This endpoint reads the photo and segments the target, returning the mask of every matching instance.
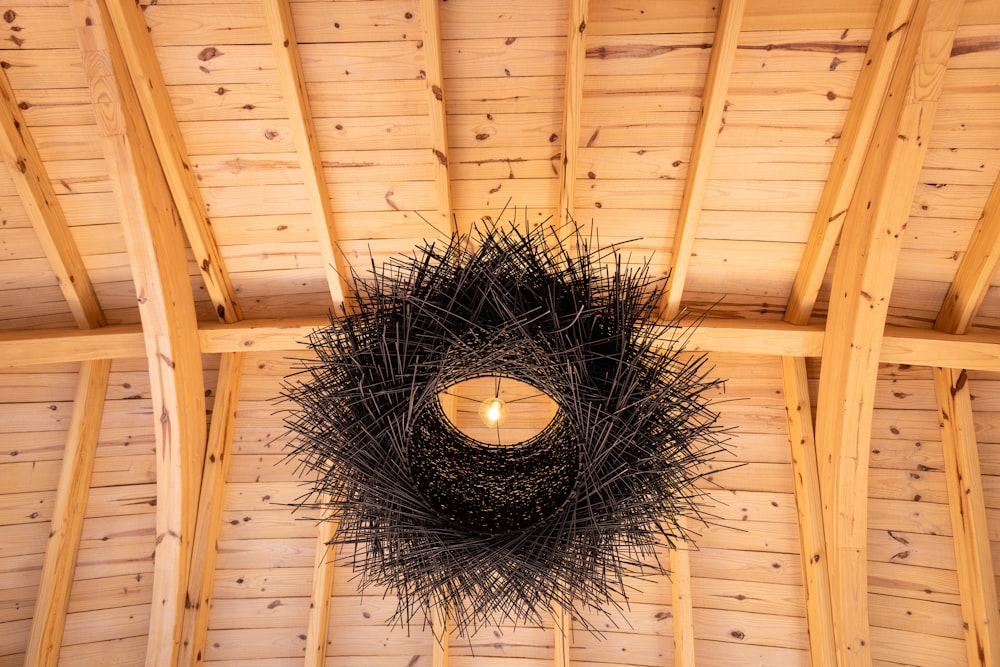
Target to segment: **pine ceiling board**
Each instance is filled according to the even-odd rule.
[[[52,88],[50,89],[22,89],[18,91],[18,106],[22,110],[29,127],[62,126],[85,126],[94,124],[94,114],[90,102],[89,92],[84,88]]]
[[[791,73],[775,72],[766,68],[762,71],[740,72],[733,74],[727,96],[730,109],[747,110],[846,110],[853,95],[858,72],[844,68],[837,68],[831,71]]]
[[[841,28],[825,30],[776,31],[770,30],[755,32],[749,31],[745,22],[734,66],[736,72],[782,72],[795,73],[804,72],[819,73],[839,71],[859,71],[863,66],[871,31],[870,24],[863,29],[846,30]]]
[[[449,39],[442,42],[443,71],[446,80],[463,78],[530,77],[557,77],[565,72],[565,36],[539,37],[528,37],[510,36],[505,38],[462,40]]]
[[[143,12],[154,46],[199,46],[203,47],[254,44],[268,44],[269,40],[263,9],[259,3],[214,3],[190,5],[172,5],[153,3],[145,7]]]
[[[899,560],[887,562],[869,561],[869,592],[873,595],[884,595],[899,598],[902,603],[907,599],[926,600],[955,605],[959,603],[957,575],[954,570],[950,570],[912,565]]]
[[[696,639],[729,643],[733,660],[742,657],[747,646],[762,646],[804,650],[808,648],[808,635],[804,618],[800,616],[784,616],[746,611],[721,610],[695,607],[694,614]]]
[[[553,150],[557,150],[561,122],[558,114],[528,112],[521,113],[448,116],[449,140],[452,147],[462,148],[489,147],[518,148],[522,146],[553,146]]]
[[[808,212],[755,210],[757,211],[735,210],[705,210],[699,228],[699,239],[708,240],[797,244],[804,244],[808,235],[813,216]]]
[[[318,2],[292,2],[292,13],[295,19],[295,28],[299,43],[324,42],[357,42],[386,41],[404,39],[421,39],[421,19],[418,0],[380,1],[340,3],[336,5]]]
[[[873,626],[924,633],[940,636],[961,639],[963,634],[961,611],[958,605],[945,602],[901,598],[895,595],[870,595],[870,615]]]
[[[66,647],[60,652],[61,660],[70,665],[81,665],[99,663],[105,663],[111,661],[118,667],[141,666],[145,664],[146,636],[136,636],[119,640],[115,639],[102,642],[80,644]]]
[[[443,39],[458,39],[468,37],[498,37],[503,38],[514,35],[525,36],[564,36],[567,17],[565,4],[560,2],[532,0],[509,0],[500,8],[475,2],[452,2],[441,6],[441,26]]]
[[[693,602],[696,607],[750,613],[757,612],[771,615],[803,618],[805,613],[805,603],[801,586],[782,583],[756,581],[749,578],[745,581],[737,582],[731,580],[699,577],[692,581]]]
[[[938,569],[950,577],[955,575],[955,561],[953,541],[950,536],[938,536],[909,531],[904,526],[890,529],[869,529],[868,534],[868,543],[869,563],[903,564],[916,567]],[[919,577],[923,574],[921,570],[907,570],[897,572],[902,587],[919,585],[920,579],[910,579],[910,577]],[[957,579],[955,589],[957,593]]]
[[[169,86],[168,92],[177,121],[208,120],[266,119],[281,118],[286,117],[287,109],[283,97],[276,83],[248,82],[229,82],[222,85],[214,85],[210,83],[180,84]]]
[[[211,47],[200,48],[196,46],[161,46],[156,49],[159,64],[165,82],[169,89],[175,86],[194,85],[208,86],[213,90],[235,84],[250,84],[277,85],[272,45],[266,44],[228,45],[219,48]]]
[[[978,148],[995,146],[1000,140],[1000,121],[996,109],[982,109],[942,110],[936,115],[929,141],[930,148]],[[995,70],[993,74],[1000,73],[1000,70]]]
[[[584,80],[584,106],[588,111],[607,114],[626,114],[656,111],[671,111],[694,112],[699,111],[705,76],[705,72],[661,72],[655,79],[646,74],[632,74],[631,62],[621,62],[608,68],[608,74],[603,76],[589,75]]]
[[[763,0],[750,6],[744,21],[744,31],[754,31],[778,29],[789,30],[867,28],[873,23],[877,2],[873,0],[850,0],[833,4],[813,1],[806,3],[783,0]],[[629,3],[616,3],[594,9],[591,18],[595,33],[611,32],[623,34],[638,33],[663,33],[712,29],[714,25],[714,5],[708,2],[672,3],[661,3],[654,0],[640,0]]]
[[[398,42],[373,42],[361,44],[302,44],[300,50],[305,78],[308,83],[319,82],[340,82],[358,80],[412,80],[420,78],[425,59],[418,42],[402,41]]]
[[[449,78],[445,82],[447,114],[453,115],[532,112],[560,114],[563,101],[564,76],[560,75],[534,76],[509,76],[502,75],[471,78]]]
[[[500,178],[488,180],[467,180],[455,181],[452,186],[452,199],[457,210],[474,210],[478,208],[484,213],[501,207],[509,200],[512,206],[527,207],[529,211],[543,210],[552,211],[557,208],[559,183],[554,179],[529,179],[517,178],[513,179]]]
[[[490,146],[461,148],[452,148],[449,157],[449,167],[453,181],[485,179],[514,179],[518,178],[535,179],[554,179],[556,175],[556,165],[558,158],[558,148],[550,145],[543,146],[499,147]]]
[[[75,35],[69,14],[63,6],[42,6],[38,3],[27,3],[11,8],[5,8],[0,25],[0,51],[64,48],[67,43],[74,43]]]
[[[996,18],[984,25],[963,25],[958,29],[953,47],[950,67],[954,67],[959,70],[966,69],[996,69],[997,52],[1000,48],[1000,37],[997,30],[1000,25],[1000,18]],[[967,8],[971,3],[966,3]]]
[[[661,85],[674,83],[670,80],[674,75],[702,74],[700,82],[690,82],[698,89],[702,88],[710,57],[710,45],[714,35],[710,32],[679,33],[674,31],[658,35],[601,34],[592,14],[590,27],[595,31],[588,33],[586,56],[584,67],[586,77],[610,77],[644,75],[656,75],[669,77]],[[628,82],[629,78],[621,79],[614,78],[607,82],[594,82],[598,86],[617,85]],[[585,84],[586,91],[590,84]],[[678,83],[686,81],[681,78]]]
[[[931,635],[921,632],[909,632],[873,626],[871,631],[872,649],[872,659],[923,665],[927,667],[949,667],[955,664],[955,656],[961,655],[965,649],[963,640]]]
[[[0,53],[0,61],[13,89],[20,95],[39,89],[47,90],[54,89],[74,89],[86,88],[87,84],[79,50],[62,48],[41,51],[21,50]]]

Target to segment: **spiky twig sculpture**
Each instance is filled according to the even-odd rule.
[[[576,227],[563,234],[543,225],[530,232],[489,222],[445,244],[424,244],[412,257],[393,260],[367,276],[353,275],[353,312],[312,333],[308,342],[317,358],[304,361],[301,372],[286,379],[283,394],[298,405],[287,417],[294,453],[320,477],[302,507],[325,506],[338,523],[334,544],[348,545],[362,588],[385,585],[400,597],[394,621],[408,624],[427,605],[445,604],[459,633],[504,621],[538,624],[554,602],[572,610],[575,604],[607,610],[626,600],[628,578],[666,571],[655,557],[654,545],[679,538],[678,517],[698,514],[695,466],[720,448],[720,429],[703,393],[719,381],[707,378],[703,359],[682,352],[686,329],[655,320],[663,282],[649,277],[648,268],[626,269],[614,247],[591,249]],[[436,396],[460,381],[481,376],[501,376],[533,385],[556,402],[559,414],[535,438],[512,447],[489,446],[463,435],[446,417]]]

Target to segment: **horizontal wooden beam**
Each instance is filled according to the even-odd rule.
[[[140,325],[113,325],[96,330],[67,329],[21,330],[0,332],[0,368],[83,361],[107,358],[140,358],[145,356],[143,333]],[[825,334],[821,325],[796,326],[784,322],[717,319],[705,319],[688,337],[686,348],[691,351],[772,356],[821,357]],[[886,326],[879,362],[884,363],[977,370],[1000,371],[1000,334],[975,332],[962,335],[950,334],[933,330]],[[330,323],[326,317],[303,317],[268,320],[246,320],[232,324],[199,322],[200,347],[203,353],[266,351],[290,352],[305,349],[304,342],[311,331]]]

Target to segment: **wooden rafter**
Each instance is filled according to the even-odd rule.
[[[25,665],[54,666],[58,664],[66,616],[90,487],[108,384],[111,360],[82,362],[78,383],[49,533],[25,660]]]
[[[204,664],[209,615],[214,586],[218,541],[222,522],[224,495],[231,459],[231,454],[245,352],[224,353],[221,358],[198,504],[197,517],[192,550],[195,555],[190,569],[187,597],[191,602],[185,609],[181,639],[180,665],[199,665]]]
[[[580,143],[581,113],[582,109],[586,50],[585,46],[587,25],[588,0],[573,0],[569,5],[567,32],[565,75],[565,83],[561,137],[562,145],[558,171],[560,180],[559,191],[558,225],[561,229],[568,220],[572,219],[575,202],[575,187]]]
[[[674,651],[674,665],[678,667],[691,667],[696,664],[695,655],[694,617],[693,608],[692,579],[689,548],[685,545],[680,545],[680,548],[671,549],[669,558],[671,583],[673,639]]]
[[[106,4],[100,0],[73,0],[69,5],[82,49],[100,138],[121,219],[142,322],[156,427],[154,431],[157,457],[156,541],[154,555],[153,592],[146,656],[146,665],[173,665],[177,663],[206,433],[205,410],[201,355],[197,340],[190,334],[197,326],[181,225],[142,114]]]
[[[929,2],[920,1],[906,26],[902,48],[860,177],[859,186],[847,211],[834,278],[823,354],[817,413],[817,434],[828,553],[830,557],[834,639],[840,664],[871,664],[871,640],[868,616],[867,535],[868,468],[875,387],[888,304],[904,230],[922,165],[940,91],[942,71],[946,66],[962,1],[950,3],[937,2],[934,13],[928,11]]]
[[[328,285],[334,304],[339,307],[345,300],[345,278],[348,274],[348,267],[337,245],[340,238],[337,231],[328,187],[325,178],[300,56],[291,10],[287,0],[265,0],[264,7],[276,61],[277,79],[281,82],[288,111],[291,128],[302,169],[310,212],[315,222]]]
[[[46,257],[78,326],[86,329],[104,326],[106,321],[90,278],[76,243],[72,235],[64,212],[57,198],[46,170],[5,73],[0,69],[0,152],[27,212]]]
[[[423,45],[425,80],[431,131],[431,149],[434,158],[433,165],[438,219],[434,222],[442,231],[446,229],[453,234],[457,232],[457,222],[453,214],[449,162],[449,146],[447,126],[447,113],[442,56],[440,9],[438,0],[420,0],[420,12],[422,19]]]
[[[674,317],[679,311],[689,266],[718,136],[724,130],[723,117],[726,106],[726,98],[733,68],[746,0],[722,0],[701,103],[701,112],[695,132],[687,178],[685,184],[674,237],[670,265],[670,281],[663,298],[663,309],[666,317]]]
[[[139,2],[107,2],[110,17],[115,27],[131,80],[164,174],[206,289],[220,321],[233,322],[242,318],[240,306],[215,238],[204,201],[194,173],[153,46]]]
[[[896,67],[901,52],[905,31],[900,29],[911,20],[917,0],[888,0],[880,4],[864,64],[857,80],[846,120],[836,147],[830,172],[824,186],[799,268],[790,293],[784,320],[797,324],[806,324],[809,320],[845,219],[845,215],[858,182],[879,114],[887,94],[890,78]]]
[[[783,356],[781,360],[783,385],[798,523],[800,551],[806,600],[806,617],[808,629],[811,665],[815,667],[832,667],[836,664],[833,637],[829,630],[833,625],[830,592],[829,561],[826,548],[821,493],[807,372],[804,358]]]
[[[432,608],[432,619],[431,621],[434,638],[431,655],[431,667],[447,667],[449,658],[449,625],[446,607],[443,605],[437,605]]]
[[[554,667],[567,667],[571,664],[570,653],[572,625],[573,621],[570,611],[560,604],[554,602],[554,607],[552,613],[554,625],[554,644],[553,661]]]
[[[336,531],[336,523],[328,520],[321,523],[318,532],[309,610],[306,633],[305,667],[323,667],[326,663],[329,630],[331,598],[333,587],[334,563],[333,548],[330,544]]]
[[[112,325],[98,330],[56,329],[0,332],[0,366],[13,367],[112,358],[138,358],[144,356],[144,342],[141,328],[135,325]],[[687,347],[690,351],[782,356],[821,357],[826,334],[820,325],[797,326],[779,322],[757,322],[748,320],[706,319],[691,334]],[[991,333],[948,334],[937,331],[887,325],[880,352],[879,363],[926,366],[942,365],[973,370],[1000,371],[1000,338]],[[329,324],[326,317],[306,317],[275,320],[246,320],[232,324],[201,323],[198,333],[202,352],[208,354],[244,351],[293,351],[302,349],[301,341],[314,329]]]
[[[955,276],[936,319],[934,327],[938,330],[962,335],[967,332],[986,295],[992,278],[1000,261],[1000,177],[992,189]]]
[[[965,371],[935,367],[933,373],[941,428],[950,511],[959,585],[968,665],[984,666],[1000,664],[1000,616],[990,544],[990,537],[974,423],[970,389]]]

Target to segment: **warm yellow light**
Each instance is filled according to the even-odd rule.
[[[482,422],[486,427],[493,428],[499,426],[506,416],[505,405],[504,401],[498,398],[490,398],[482,403],[479,410],[479,415]]]

